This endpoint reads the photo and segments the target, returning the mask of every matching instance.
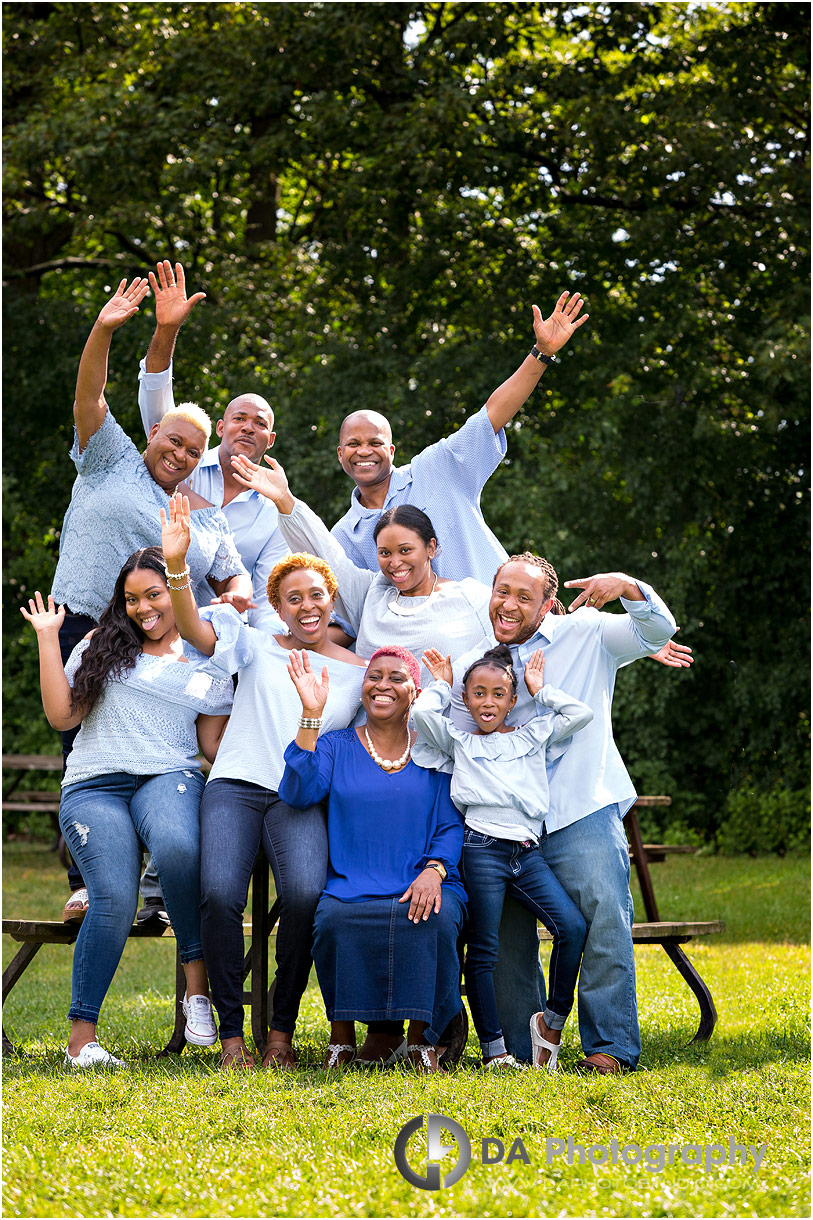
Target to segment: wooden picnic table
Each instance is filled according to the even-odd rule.
[[[663,862],[668,855],[692,853],[695,849],[686,845],[643,844],[636,809],[671,806],[670,796],[640,796],[624,818],[629,842],[629,853],[639,881],[647,921],[633,924],[633,943],[660,945],[695,995],[700,1009],[700,1023],[692,1041],[707,1041],[711,1036],[718,1018],[710,990],[681,946],[696,938],[722,932],[724,925],[719,921],[663,921],[660,916],[648,865]],[[269,869],[261,849],[252,874],[251,922],[244,925],[244,932],[251,940],[243,962],[243,981],[251,975],[250,988],[244,992],[244,1003],[250,1005],[252,1033],[258,1049],[266,1047],[276,979],[269,984],[269,941],[276,928],[280,910],[280,899],[270,902]],[[23,945],[3,975],[3,1002],[17,983],[43,944],[73,944],[81,926],[53,921],[3,920],[3,931]],[[18,771],[18,777],[3,794],[3,810],[17,808],[19,803],[6,800],[26,773],[62,772],[62,755],[2,755],[3,771]],[[176,989],[175,1022],[172,1036],[160,1055],[180,1052],[184,1047],[182,1001],[185,985],[180,959],[176,956]],[[49,798],[58,812],[58,793],[29,793],[26,810],[48,804]],[[134,924],[129,937],[173,936],[172,930]],[[12,1047],[3,1033],[4,1053]],[[551,939],[542,927],[539,940]]]

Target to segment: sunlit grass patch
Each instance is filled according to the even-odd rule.
[[[102,1041],[128,1060],[122,1074],[78,1075],[63,1070],[71,951],[46,945],[7,1005],[6,1027],[24,1052],[4,1064],[5,1214],[12,1216],[285,1216],[516,1215],[613,1216],[808,1215],[809,950],[804,942],[806,870],[790,859],[749,861],[687,858],[666,863],[654,877],[664,917],[724,918],[726,934],[686,948],[713,992],[720,1020],[710,1044],[689,1044],[699,1019],[694,999],[660,948],[643,946],[636,951],[644,1053],[640,1072],[621,1078],[581,1078],[572,1070],[580,1054],[575,1021],[566,1031],[561,1074],[485,1075],[473,1036],[458,1070],[426,1080],[407,1072],[326,1074],[321,1067],[327,1033],[320,996],[313,984],[304,998],[297,1039],[301,1067],[296,1073],[220,1073],[216,1051],[186,1050],[181,1057],[155,1058],[172,1027],[174,941],[130,942],[103,1012]],[[416,1190],[395,1168],[392,1144],[407,1119],[440,1113],[462,1123],[472,1142],[472,1163],[456,1186],[436,1192]],[[549,1153],[548,1140],[573,1141],[576,1147],[726,1145],[730,1135],[740,1144],[766,1148],[762,1166],[722,1164],[707,1171],[681,1161],[652,1173],[642,1165],[580,1164]],[[7,851],[4,883],[7,915],[57,915],[64,898],[64,875],[47,851],[26,847]],[[506,1149],[519,1137],[531,1163],[482,1164],[482,1139],[500,1138]],[[766,936],[756,936],[766,892],[771,898]],[[409,1153],[418,1162],[421,1144],[417,1135]],[[4,944],[6,962],[16,947]]]

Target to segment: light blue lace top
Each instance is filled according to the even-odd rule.
[[[200,766],[195,722],[200,713],[212,715],[229,714],[232,705],[233,684],[230,678],[214,677],[201,671],[208,659],[190,645],[184,644],[185,664],[172,657],[139,654],[133,669],[125,671],[119,679],[108,681],[102,697],[84,720],[71,752],[62,787],[104,774],[123,772],[136,775],[156,775],[178,770],[198,770]],[[65,673],[71,686],[89,641],[84,639],[73,650],[65,667]]]
[[[168,509],[169,497],[152,477],[137,448],[108,410],[103,423],[80,452],[77,435],[70,455],[78,472],[60,535],[60,553],[52,589],[56,605],[66,604],[74,613],[87,615],[97,621],[110,599],[121,567],[130,555],[141,548],[161,544],[160,509]],[[192,536],[187,559],[198,605],[208,604],[215,595],[205,577],[221,580],[246,572],[222,510],[212,507],[192,511]]]

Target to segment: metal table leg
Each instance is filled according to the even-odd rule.
[[[683,949],[677,944],[663,943],[663,948],[696,997],[700,1008],[700,1023],[697,1031],[690,1043],[708,1041],[711,1037],[718,1018],[711,992]]]

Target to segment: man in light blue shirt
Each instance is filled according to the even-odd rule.
[[[285,630],[282,623],[267,601],[266,586],[271,567],[289,551],[278,529],[278,513],[272,502],[239,484],[232,475],[231,456],[240,453],[258,464],[275,441],[273,410],[265,399],[255,394],[244,394],[232,399],[215,427],[221,445],[207,449],[189,482],[196,493],[224,511],[242,560],[251,575],[255,608],[248,611],[249,625],[273,632]],[[203,294],[187,299],[183,267],[165,260],[149,278],[156,300],[156,327],[146,358],[139,363],[139,407],[146,432],[174,407],[172,358],[179,329]]]
[[[589,931],[579,978],[579,1024],[584,1054],[582,1069],[608,1073],[636,1067],[640,1053],[632,934],[633,910],[629,887],[629,854],[622,819],[637,796],[613,738],[611,713],[615,676],[620,667],[662,649],[677,628],[670,611],[649,585],[618,572],[565,583],[582,589],[565,616],[550,613],[559,583],[555,572],[548,562],[528,553],[508,559],[495,576],[489,610],[495,641],[509,645],[519,683],[517,703],[507,720],[517,726],[539,712],[522,680],[525,663],[538,647],[545,653],[545,680],[591,707],[593,718],[548,769],[550,804],[540,845],[544,858],[585,917]],[[529,1019],[539,1004],[536,992],[538,949],[535,920],[525,911],[522,921],[514,913],[510,941],[502,938],[495,984],[506,1043],[516,1057],[530,1059]],[[481,653],[479,648],[458,659],[453,666],[455,680],[451,714],[454,723],[472,732],[475,726],[460,696],[463,673]],[[603,606],[620,598],[625,615],[599,613]]]
[[[489,586],[496,569],[508,555],[483,518],[480,502],[483,487],[506,454],[505,426],[513,419],[538,383],[548,364],[590,315],[579,316],[583,302],[579,294],[563,292],[547,320],[536,305],[532,306],[535,346],[514,373],[492,393],[484,407],[470,417],[458,431],[419,452],[408,466],[392,467],[395,451],[389,421],[377,412],[359,411],[348,415],[341,425],[338,455],[342,468],[356,484],[349,510],[331,529],[347,555],[357,566],[378,572],[377,549],[372,533],[382,512],[397,505],[411,504],[428,513],[441,546],[433,565],[439,576],[457,581],[470,576]]]

